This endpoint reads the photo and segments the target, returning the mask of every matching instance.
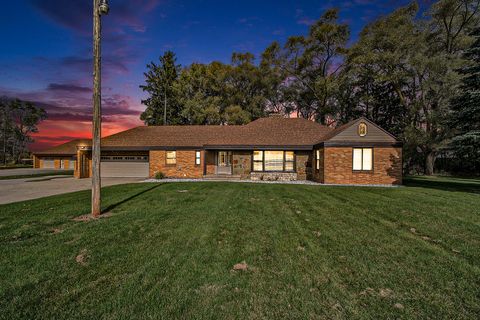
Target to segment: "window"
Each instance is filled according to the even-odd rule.
[[[254,151],[253,156],[253,171],[277,171],[281,172],[284,171],[293,172],[295,168],[295,157],[293,151]]]
[[[353,151],[353,170],[356,171],[369,171],[373,170],[373,149],[371,148],[354,148]]]
[[[292,151],[285,151],[285,166],[284,171],[294,171],[294,152]]]
[[[284,157],[283,151],[265,151],[264,154],[264,161],[265,165],[264,170],[267,171],[283,171],[283,155]]]
[[[200,165],[201,163],[201,152],[199,151],[195,151],[195,165]]]
[[[316,150],[316,155],[315,159],[316,163],[314,164],[316,165],[315,168],[316,170],[320,170],[320,150]]]
[[[254,151],[253,158],[253,170],[256,171],[263,171],[263,151]]]
[[[176,151],[167,151],[166,154],[166,164],[169,165],[175,165],[176,163]]]

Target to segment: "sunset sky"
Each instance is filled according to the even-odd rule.
[[[408,4],[408,0],[299,1],[252,1],[110,0],[110,14],[103,18],[103,136],[143,124],[138,117],[144,108],[140,102],[144,95],[138,86],[142,83],[146,63],[157,59],[165,50],[174,50],[182,66],[197,62],[207,63],[214,60],[229,62],[231,53],[249,51],[258,56],[274,39],[282,42],[291,35],[306,34],[309,25],[331,6],[340,8],[342,21],[350,23],[353,40],[365,24],[380,15],[390,12],[397,6]],[[31,149],[38,150],[76,138],[90,137],[91,124],[92,24],[92,0],[17,0],[13,1],[3,1],[0,13],[0,34],[2,41],[0,53],[0,96],[16,97],[34,102],[47,110],[48,119],[40,125]]]

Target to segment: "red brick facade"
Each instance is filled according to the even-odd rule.
[[[204,151],[201,151],[201,160],[200,165],[195,165],[195,152],[200,150],[176,150],[176,164],[174,165],[166,164],[166,150],[153,150],[155,151],[150,151],[149,156],[150,161],[149,172],[150,177],[154,177],[156,172],[163,172],[168,178],[199,178],[203,177],[204,159],[205,158]]]
[[[323,160],[324,166],[324,183],[335,184],[402,184],[402,149],[397,147],[373,147],[373,170],[368,172],[359,172],[353,171],[353,147],[325,147]]]

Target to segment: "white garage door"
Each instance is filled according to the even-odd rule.
[[[101,177],[130,177],[147,178],[149,175],[149,164],[147,156],[118,156],[106,157],[102,156],[101,167]]]
[[[43,162],[42,168],[47,169],[54,169],[54,160],[48,159],[44,159]]]

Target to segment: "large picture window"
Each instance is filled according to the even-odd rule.
[[[283,171],[294,172],[294,167],[295,159],[293,151],[253,151],[253,171],[277,171],[281,172]]]
[[[356,171],[369,171],[373,170],[373,149],[371,148],[353,148],[353,170]]]
[[[175,165],[176,163],[176,151],[167,151],[166,154],[166,164],[169,165]]]

